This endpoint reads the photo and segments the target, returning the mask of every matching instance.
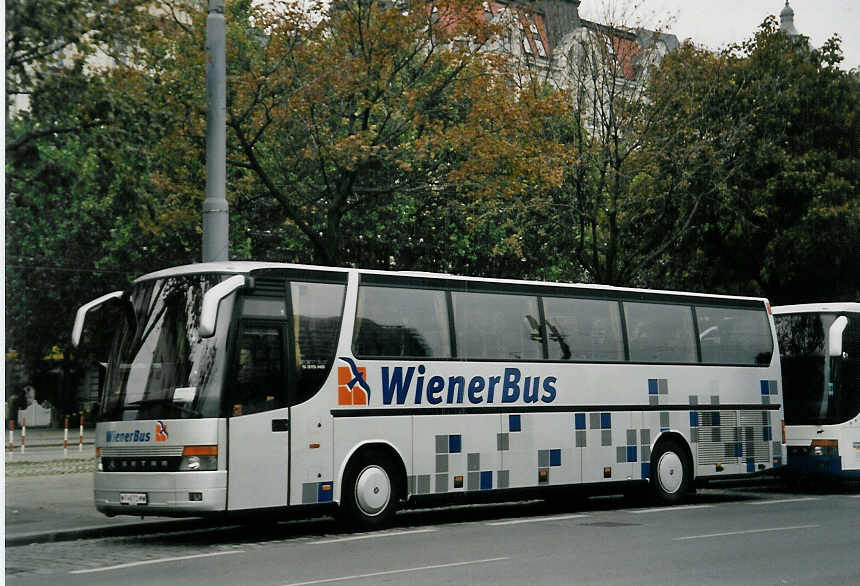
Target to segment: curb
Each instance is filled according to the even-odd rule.
[[[113,524],[92,526],[73,529],[24,533],[16,535],[6,535],[5,546],[10,547],[34,544],[58,542],[105,537],[135,536],[147,533],[160,533],[170,531],[192,530],[212,526],[212,520],[195,518],[191,519],[171,519],[155,521],[147,521],[130,524]]]

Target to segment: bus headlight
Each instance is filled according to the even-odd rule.
[[[217,446],[185,446],[182,457],[179,464],[179,471],[208,471],[217,470]]]

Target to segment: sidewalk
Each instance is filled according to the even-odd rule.
[[[14,453],[10,456],[8,448],[8,428],[5,437],[5,473],[4,477],[5,533],[6,546],[112,535],[132,535],[141,531],[161,527],[179,528],[200,523],[197,519],[175,519],[155,517],[142,518],[129,516],[107,517],[96,510],[93,501],[93,472],[95,465],[94,430],[84,430],[83,450],[78,451],[79,429],[75,429],[74,444],[70,433],[68,452],[64,455],[62,429],[33,428],[27,430],[26,451],[20,452],[20,434],[16,432]]]

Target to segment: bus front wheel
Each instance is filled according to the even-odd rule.
[[[655,501],[664,504],[676,504],[682,500],[690,488],[692,477],[692,467],[682,446],[677,440],[669,440],[661,443],[652,455],[650,481],[651,491]]]
[[[348,519],[362,528],[373,529],[387,525],[394,516],[399,498],[396,479],[394,472],[395,468],[388,457],[382,453],[374,450],[361,453],[350,464],[344,476],[341,506],[344,514]]]

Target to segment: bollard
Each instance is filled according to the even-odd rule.
[[[26,445],[26,417],[22,417],[21,443],[21,451],[22,455],[25,451]]]
[[[68,436],[69,418],[70,417],[66,416],[64,422],[64,456],[68,455]]]
[[[81,413],[80,417],[79,440],[79,452],[83,451],[82,450],[83,443],[84,423],[84,417]]]
[[[12,456],[14,452],[14,420],[9,419],[9,455]]]

